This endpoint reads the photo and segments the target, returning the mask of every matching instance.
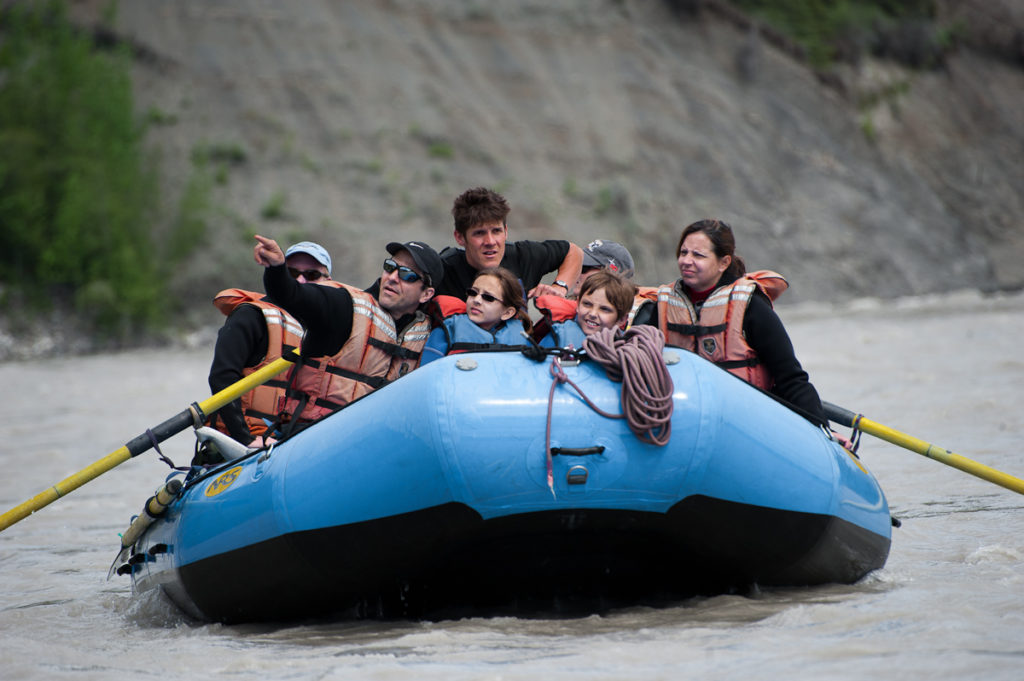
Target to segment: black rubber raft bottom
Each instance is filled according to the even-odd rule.
[[[782,586],[852,583],[886,563],[890,540],[839,518],[740,504],[696,495],[680,502],[666,514],[612,510],[581,509],[525,514],[484,521],[474,510],[456,503],[372,521],[291,534],[183,566],[164,590],[183,609],[204,619],[225,622],[290,621],[320,618],[387,618],[443,619],[474,615],[577,616],[633,605],[664,605],[694,596],[746,591],[753,585]]]

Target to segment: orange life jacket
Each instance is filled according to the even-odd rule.
[[[574,299],[567,299],[556,295],[546,294],[537,297],[534,302],[537,309],[543,314],[543,318],[538,325],[543,333],[538,338],[536,326],[534,337],[538,343],[544,344],[546,338],[550,337],[550,344],[544,347],[567,347],[571,346],[576,349],[582,349],[586,337],[581,328],[576,322],[576,318],[578,310],[578,301]]]
[[[433,296],[431,303],[440,319],[451,317],[456,314],[462,314],[466,312],[466,301],[457,297],[443,294]]]
[[[575,319],[577,312],[577,301],[550,294],[546,294],[537,297],[534,302],[537,309],[553,322],[563,322],[569,320]]]
[[[747,307],[755,289],[760,289],[773,302],[789,285],[782,276],[772,271],[762,270],[749,273],[731,283],[714,290],[704,302],[698,311],[676,282],[658,287],[657,294],[659,327],[668,344],[690,350],[741,378],[763,389],[771,389],[773,380],[745,338],[743,332],[743,322]]]
[[[242,373],[247,376],[300,346],[303,332],[301,325],[291,315],[281,308],[263,300],[263,294],[236,288],[230,288],[219,292],[212,302],[225,316],[230,315],[239,305],[248,304],[259,308],[263,315],[268,335],[267,353],[258,365],[243,368]],[[277,376],[241,396],[242,413],[253,437],[263,434],[267,428],[266,419],[274,420],[278,411],[278,406],[285,393],[287,382],[282,376]],[[211,425],[228,435],[224,421],[214,415],[210,420]]]
[[[333,357],[305,358],[292,370],[295,374],[280,411],[286,420],[291,420],[298,411],[299,421],[314,421],[343,407],[352,401],[404,375],[419,365],[421,352],[430,331],[430,322],[422,312],[417,311],[413,322],[399,333],[392,318],[369,293],[339,282],[332,281],[322,284],[346,288],[352,296],[353,306],[352,330],[348,339]]]
[[[658,299],[658,293],[659,287],[645,286],[638,286],[637,294],[635,295],[633,304],[627,316],[627,329],[632,325],[636,315],[644,304],[648,302],[652,302],[656,303]]]

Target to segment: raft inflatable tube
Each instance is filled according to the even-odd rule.
[[[111,571],[130,576],[136,593],[160,588],[190,616],[219,622],[280,621],[314,617],[446,617],[662,603],[699,594],[730,592],[758,586],[852,583],[884,565],[890,546],[891,520],[884,492],[864,464],[815,426],[770,397],[690,352],[665,348],[675,392],[670,441],[665,447],[642,443],[623,420],[601,417],[567,384],[556,387],[550,407],[553,486],[548,485],[545,441],[552,378],[549,361],[536,362],[516,353],[477,353],[449,356],[418,369],[267,450],[249,453],[188,480],[175,500],[116,561]],[[600,365],[587,361],[563,370],[597,408],[619,414],[622,385],[609,379]]]

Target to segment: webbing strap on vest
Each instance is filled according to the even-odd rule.
[[[286,423],[280,423],[280,420],[274,426],[275,431],[280,427],[282,434],[282,439],[287,439],[296,432],[300,422],[299,416],[304,410],[308,400],[309,395],[305,393],[300,393],[298,397],[298,403],[296,408],[292,415],[292,418]],[[269,428],[267,432],[271,432]]]
[[[705,326],[693,324],[683,324],[667,323],[667,330],[674,331],[683,335],[699,337],[700,336],[713,335],[718,333],[725,332],[728,328],[726,324],[722,324],[713,326]]]
[[[372,337],[368,339],[368,344],[379,349],[392,356],[397,358],[414,360],[420,358],[421,352],[406,348],[396,344],[390,343]]]
[[[308,397],[304,392],[297,395],[299,402],[299,409],[294,412],[295,418],[286,423],[286,416],[283,402],[279,403],[280,412],[271,417],[266,433],[271,434],[275,432],[281,432],[281,440],[289,437],[295,430],[298,421],[297,416],[305,407]],[[296,365],[287,373],[288,379],[284,387],[286,398],[296,396],[292,388],[297,375],[302,365],[316,361],[300,356],[296,357]],[[297,353],[297,349],[292,352]]]
[[[317,397],[313,402],[315,406],[330,409],[333,411],[337,411],[341,409],[346,405],[323,398]]]
[[[250,409],[246,411],[246,416],[272,421],[277,418],[275,414],[270,414],[254,409]]]
[[[728,370],[736,368],[753,367],[758,365],[762,362],[756,357],[751,357],[753,358],[715,362],[715,365],[723,369]]]
[[[335,366],[327,366],[325,370],[329,373],[346,378],[362,382],[376,389],[381,387],[387,383],[385,377],[378,377],[370,376]]]

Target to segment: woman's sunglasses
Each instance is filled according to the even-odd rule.
[[[501,299],[487,292],[479,291],[475,288],[472,287],[465,290],[467,299],[479,296],[487,303],[502,302]]]
[[[400,279],[406,282],[411,283],[421,280],[423,277],[409,267],[399,265],[398,263],[391,259],[386,259],[383,264],[383,271],[388,274],[398,271],[398,275]]]
[[[297,279],[301,276],[305,277],[306,280],[311,282],[316,281],[323,277],[327,276],[326,274],[318,270],[300,270],[292,267],[288,267],[288,271],[293,278]]]

